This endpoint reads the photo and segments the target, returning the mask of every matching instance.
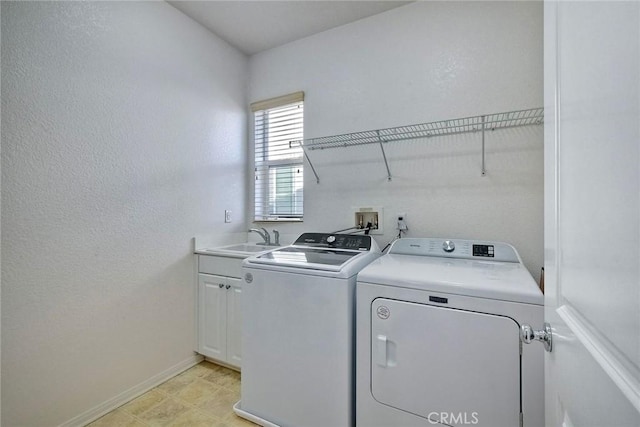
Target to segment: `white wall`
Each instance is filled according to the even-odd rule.
[[[300,90],[305,91],[305,134],[308,138],[543,106],[542,45],[542,2],[418,2],[252,56],[250,60],[249,101],[255,101]],[[379,205],[385,208],[385,235],[377,240],[383,245],[394,236],[395,213],[406,212],[410,236],[434,236],[502,240],[515,245],[536,279],[542,266],[543,220],[543,185],[542,126],[490,133],[487,137],[487,177],[481,177],[480,136],[475,134],[390,145],[387,151],[393,180],[388,182],[379,148],[375,146],[309,152],[322,182],[317,185],[309,167],[305,171],[305,219],[303,224],[278,226],[286,233],[337,230],[351,225],[351,207]]]
[[[236,233],[245,231],[246,155],[246,58],[165,2],[2,2],[2,409],[2,426],[58,425],[194,356],[194,273],[191,237],[204,231]],[[234,211],[235,223],[223,224],[223,209]]]

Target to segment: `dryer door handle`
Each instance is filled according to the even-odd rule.
[[[387,367],[387,337],[384,335],[377,335],[376,342],[376,364],[382,367]]]

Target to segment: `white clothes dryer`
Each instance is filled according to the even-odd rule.
[[[506,243],[426,238],[397,240],[386,254],[367,266],[357,276],[356,425],[363,427],[431,426],[436,425],[494,427],[544,427],[544,346],[521,346],[520,325],[543,326],[543,295],[514,248]]]
[[[241,401],[233,407],[237,414],[263,426],[314,427],[349,427],[355,424],[355,289],[357,272],[382,254],[371,236],[315,233],[304,233],[292,245],[246,259],[243,263],[243,316]]]

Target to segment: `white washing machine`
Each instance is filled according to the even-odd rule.
[[[432,426],[436,425],[494,427],[544,427],[544,346],[522,346],[520,339],[520,325],[543,326],[543,295],[513,247],[505,243],[427,238],[397,240],[386,254],[364,268],[358,275],[357,292],[356,426],[368,427]]]
[[[365,266],[381,255],[379,248],[371,236],[311,233],[305,233],[299,237],[293,245],[246,259],[243,264],[243,317],[241,401],[234,406],[235,413],[263,426],[320,427],[347,427],[355,424],[355,297],[356,275]]]

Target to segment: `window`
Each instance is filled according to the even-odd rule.
[[[303,109],[304,92],[296,93],[251,104],[254,115],[254,130],[255,152],[254,179],[255,186],[254,201],[254,221],[263,221],[302,220],[303,216],[303,152],[299,142],[303,139]]]

